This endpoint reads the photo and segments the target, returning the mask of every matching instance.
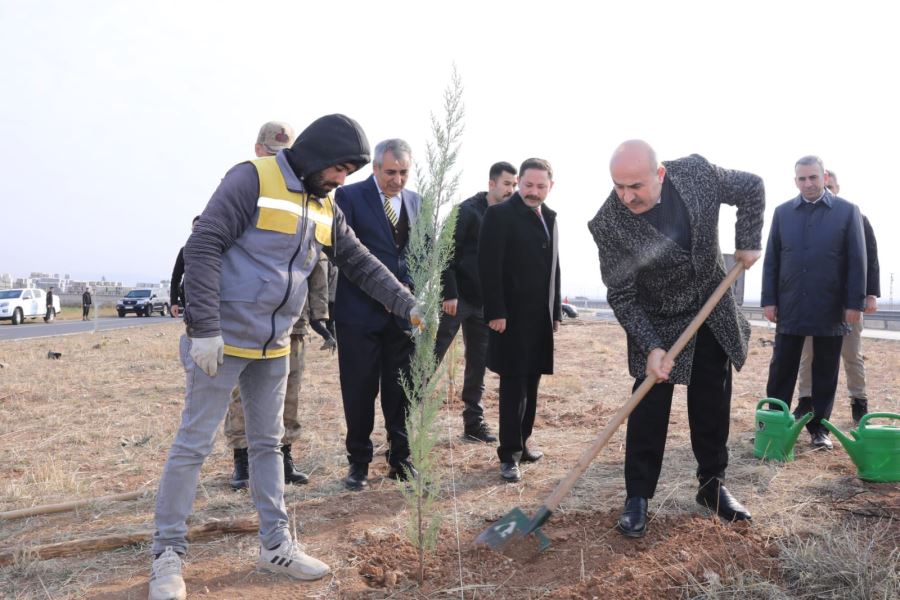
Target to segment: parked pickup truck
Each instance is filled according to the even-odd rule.
[[[49,317],[47,313],[46,294],[44,290],[39,288],[22,288],[14,289],[0,290],[0,320],[10,320],[14,326],[20,324],[26,319],[43,318],[48,322],[54,320],[61,309],[58,295],[54,294]]]
[[[163,288],[139,288],[131,290],[125,297],[118,300],[116,306],[118,316],[121,318],[125,317],[127,313],[133,313],[137,316],[152,316],[153,313],[158,312],[161,316],[165,316],[169,314],[168,293]]]

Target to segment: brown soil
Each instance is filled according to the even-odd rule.
[[[523,466],[524,482],[512,485],[501,483],[495,448],[460,440],[462,403],[454,399],[441,417],[439,452],[442,526],[436,550],[428,556],[424,585],[416,585],[417,552],[404,537],[408,511],[380,456],[386,439],[379,417],[373,437],[377,452],[367,492],[350,493],[339,484],[346,468],[343,446],[344,425],[334,357],[310,347],[303,391],[305,433],[293,452],[300,466],[312,475],[310,485],[290,487],[285,496],[297,535],[311,553],[332,565],[333,575],[313,584],[292,582],[254,570],[257,548],[255,535],[232,535],[192,544],[185,573],[189,596],[212,598],[485,598],[682,598],[690,583],[752,572],[769,581],[780,583],[778,540],[820,532],[845,521],[897,530],[900,490],[896,484],[869,484],[856,479],[854,466],[839,445],[833,452],[813,451],[803,433],[793,464],[762,463],[753,457],[753,415],[764,390],[772,331],[754,328],[749,363],[734,379],[728,487],[754,514],[753,526],[724,524],[694,503],[695,486],[683,388],[675,394],[665,461],[646,538],[626,540],[613,529],[624,498],[622,471],[624,435],[618,432],[543,528],[552,545],[538,554],[533,540],[521,540],[504,554],[471,544],[480,532],[515,506],[531,516],[630,392],[623,333],[616,324],[576,319],[565,323],[557,339],[557,374],[543,379],[533,444],[547,453],[538,464]],[[99,535],[127,533],[152,527],[153,492],[180,415],[184,380],[177,356],[178,323],[164,322],[151,327],[52,339],[52,348],[65,354],[60,362],[45,359],[50,340],[11,342],[0,350],[0,469],[0,511],[147,488],[149,495],[136,501],[90,506],[75,512],[0,522],[0,551]],[[149,561],[146,545],[104,553],[41,561],[24,559],[0,570],[0,596],[12,598],[146,598]],[[221,437],[203,469],[192,524],[254,513],[249,497],[226,486],[232,458]],[[865,339],[871,407],[900,412],[900,342]],[[833,420],[843,430],[852,428],[842,375]],[[497,428],[497,378],[489,375],[485,397],[489,424]],[[462,369],[456,369],[456,390],[461,385]]]

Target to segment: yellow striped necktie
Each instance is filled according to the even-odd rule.
[[[398,218],[391,204],[390,199],[387,195],[383,193],[383,199],[384,197],[383,205],[385,213],[389,221],[393,227],[396,227],[398,223]]]

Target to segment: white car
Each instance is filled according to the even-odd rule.
[[[25,318],[33,319],[39,317],[45,318],[45,321],[52,321],[61,310],[59,296],[54,293],[49,318],[47,317],[46,292],[39,288],[26,288],[22,289],[14,289],[0,290],[0,320],[11,320],[13,325],[21,324]]]

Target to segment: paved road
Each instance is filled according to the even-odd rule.
[[[60,320],[45,324],[41,319],[29,320],[19,326],[14,326],[8,321],[0,322],[0,342],[25,339],[60,336],[133,327],[142,327],[174,322],[171,317],[136,317],[128,316],[124,318],[112,317],[103,317],[89,321],[73,320]]]

